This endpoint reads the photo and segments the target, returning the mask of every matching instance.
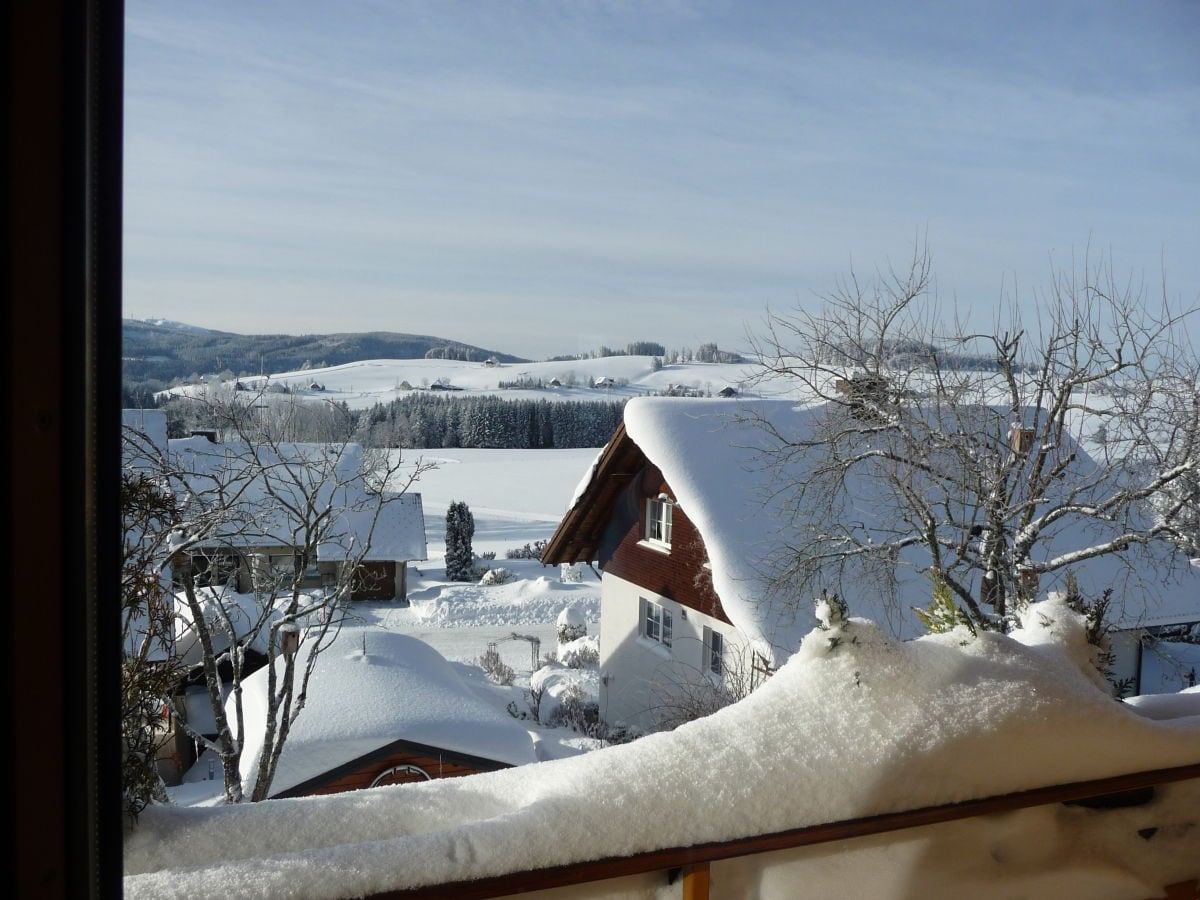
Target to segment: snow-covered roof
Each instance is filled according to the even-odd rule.
[[[160,409],[122,409],[122,424],[123,428],[144,434],[150,443],[150,447],[142,447],[126,444],[124,448],[125,464],[135,466],[148,460],[131,458],[131,453],[136,456],[138,451],[156,450],[165,456],[168,448],[168,431],[165,411]]]
[[[337,511],[335,518],[323,529],[317,549],[318,560],[339,561],[351,558],[400,561],[426,559],[427,547],[420,493],[386,496],[382,504],[369,486],[362,445],[302,443],[259,444],[252,448],[239,440],[216,444],[201,436],[170,441],[170,453],[195,495],[203,498],[218,484],[237,485],[239,506],[250,514],[251,522],[241,519],[218,534],[213,542],[244,548],[268,545],[293,546],[296,521],[270,492],[284,496],[290,505],[305,506],[310,498],[318,510],[328,505]],[[369,538],[370,546],[364,555],[362,549]]]
[[[777,563],[807,522],[818,522],[816,511],[796,508],[793,497],[781,486],[808,481],[817,462],[810,456],[763,455],[768,446],[767,433],[750,419],[757,416],[797,441],[816,432],[830,406],[800,406],[790,401],[768,400],[732,405],[728,400],[636,398],[626,404],[623,429],[629,440],[662,472],[682,510],[700,532],[711,563],[714,588],[730,621],[761,648],[769,648],[778,663],[796,648],[810,618],[812,596],[801,597],[779,585]],[[1163,541],[1141,552],[1150,562],[1134,570],[1114,555],[1092,559],[1072,567],[1084,591],[1097,597],[1105,588],[1114,588],[1113,616],[1120,625],[1149,625],[1192,620],[1200,616],[1200,573]],[[876,585],[830,574],[829,589],[839,591],[854,613],[883,622],[897,635],[910,636],[923,632],[910,608],[929,606],[932,586],[923,572],[929,563],[919,548],[905,551],[892,598],[883,596]],[[887,516],[891,507],[878,480],[851,476],[847,483],[850,505],[839,512],[863,533],[894,534]],[[1045,532],[1036,552],[1050,555],[1095,544],[1100,526],[1068,518]],[[603,453],[576,492],[572,507],[584,503],[604,464]],[[1077,444],[1075,465],[1082,470],[1094,464]],[[1047,576],[1041,588],[1053,588],[1055,576]],[[629,454],[611,444],[605,451]]]
[[[421,493],[409,491],[390,501],[379,510],[371,538],[371,548],[364,558],[368,560],[414,561],[427,559],[427,544]],[[344,527],[333,530],[348,532],[355,535],[365,535],[370,532],[372,519],[377,511],[370,508],[355,508],[342,512]],[[318,557],[337,559],[333,546],[321,545],[318,549]],[[327,557],[324,553],[335,553]]]
[[[1028,627],[1007,635],[958,631],[902,643],[885,636],[873,622],[854,620],[811,632],[796,655],[751,696],[681,728],[576,757],[457,779],[389,787],[338,795],[209,808],[148,807],[125,842],[125,896],[355,896],[726,840],[1078,781],[1196,763],[1200,726],[1200,688],[1179,696],[1173,720],[1148,719],[1095,683],[1079,616],[1049,601],[1032,608]],[[934,895],[1000,897],[1013,891],[1030,896],[1087,896],[1152,896],[1184,859],[1196,860],[1195,789],[1180,783],[1160,792],[1152,805],[1097,814],[1055,805],[1018,815],[988,816],[940,832],[967,838],[948,847],[911,838],[878,841],[892,891],[879,896],[912,896],[915,875],[949,878]],[[781,868],[765,897],[845,894],[818,858],[811,866]],[[912,870],[896,864],[904,843],[917,844]],[[764,854],[753,865],[769,869],[773,861]],[[839,856],[854,849],[838,843],[830,852]]]
[[[441,654],[416,638],[379,629],[343,628],[333,643],[322,652],[309,685],[305,708],[292,726],[271,787],[272,794],[278,794],[400,739],[515,766],[535,761],[533,738],[518,721],[480,698]],[[243,681],[243,700],[247,732],[241,764],[245,790],[251,793],[262,743],[266,711],[267,671],[264,667]],[[304,665],[310,644],[302,643],[296,662],[297,670]]]

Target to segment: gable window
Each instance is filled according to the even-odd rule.
[[[652,543],[669,548],[671,543],[673,501],[665,493],[658,496],[647,500],[646,525],[645,539]]]
[[[672,644],[673,634],[673,618],[671,613],[659,604],[642,599],[642,634],[647,638],[669,648]]]
[[[724,671],[724,635],[707,627],[704,630],[704,644],[705,652],[704,669],[714,675],[721,676]]]

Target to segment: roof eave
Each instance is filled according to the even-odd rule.
[[[564,516],[542,555],[541,559],[544,564],[591,562],[596,558],[600,540],[617,497],[645,462],[644,454],[628,435],[622,421],[602,451],[590,480],[573,506]]]

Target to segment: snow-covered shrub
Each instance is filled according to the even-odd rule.
[[[529,694],[531,711],[540,723],[553,727],[569,726],[590,736],[597,736],[599,681],[599,672],[595,669],[573,669],[555,661],[541,668],[531,676]]]
[[[496,551],[486,551],[478,554],[478,559],[482,560],[489,561],[495,560],[496,556]]]
[[[560,582],[566,584],[576,584],[582,582],[582,573],[581,566],[577,563],[562,563],[560,566]]]
[[[556,621],[556,632],[560,647],[587,635],[587,623],[583,611],[578,607],[573,605],[565,608],[561,611]]]
[[[539,539],[532,544],[527,543],[521,548],[512,548],[507,550],[505,554],[507,559],[540,559],[547,545],[548,541]]]
[[[560,652],[560,661],[569,668],[580,669],[597,667],[599,660],[599,652],[597,647],[582,641],[573,643],[570,649],[565,649]]]
[[[567,668],[576,669],[597,668],[599,660],[599,637],[586,635],[559,646],[557,656],[558,661]]]
[[[511,685],[515,678],[515,671],[509,666],[503,662],[497,650],[493,647],[488,649],[478,660],[478,664],[494,683],[506,686]]]
[[[558,698],[559,703],[546,723],[552,727],[569,727],[573,730],[588,736],[598,736],[601,729],[598,703],[585,695],[579,684],[570,684]]]
[[[505,584],[511,582],[515,576],[508,569],[501,567],[487,569],[478,581],[482,585],[496,585]]]

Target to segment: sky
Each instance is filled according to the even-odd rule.
[[[316,333],[379,330],[430,334],[536,359],[648,339],[679,348],[710,341],[741,350],[769,312],[816,308],[842,277],[907,265],[915,242],[928,242],[941,303],[987,319],[1006,296],[1031,309],[1053,270],[1108,255],[1115,271],[1181,304],[1200,303],[1200,5],[1189,3],[953,3],[587,2],[206,2],[130,0],[126,3],[125,316],[163,318],[242,333]]]

